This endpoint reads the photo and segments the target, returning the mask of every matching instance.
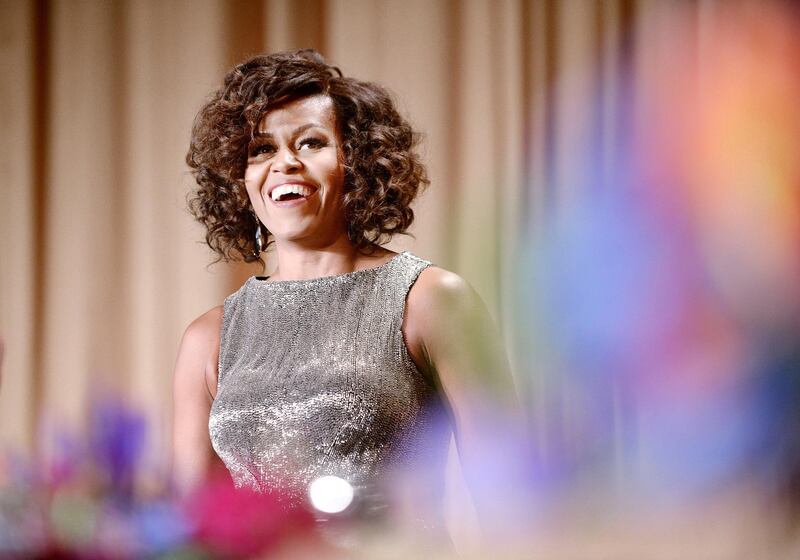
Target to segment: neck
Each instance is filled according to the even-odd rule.
[[[271,281],[286,280],[304,280],[337,275],[355,271],[357,268],[360,254],[345,235],[328,245],[310,248],[289,242],[275,241],[277,266],[274,272],[270,277]]]

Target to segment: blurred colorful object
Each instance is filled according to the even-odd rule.
[[[314,520],[309,510],[288,507],[282,501],[279,493],[260,494],[248,489],[235,489],[227,472],[220,472],[194,493],[183,506],[184,513],[193,521],[196,542],[211,551],[215,557],[234,558],[250,558],[271,550],[286,540],[291,532],[303,533],[306,539],[311,539]]]
[[[171,495],[169,480],[163,479],[155,486],[150,482],[147,490],[137,489],[137,478],[144,474],[140,460],[146,435],[144,418],[118,398],[106,396],[96,400],[90,412],[89,436],[86,442],[64,433],[57,434],[54,456],[48,467],[8,456],[0,464],[0,558],[101,558],[105,559],[152,558],[255,558],[288,545],[302,535],[306,548],[316,542],[309,537],[314,522],[309,510],[287,505],[279,490],[267,495],[235,490],[227,473],[212,477],[186,498],[180,499]]]
[[[567,474],[558,481],[562,503],[579,504],[580,516],[592,512],[604,519],[623,519],[631,534],[654,520],[670,521],[678,510],[685,519],[725,501],[729,514],[762,521],[747,525],[748,531],[767,531],[797,520],[800,472],[800,147],[800,23],[796,6],[775,2],[722,2],[699,23],[693,5],[665,4],[636,51],[624,81],[627,127],[616,145],[616,183],[598,182],[537,224],[535,242],[527,248],[519,274],[519,330],[528,350],[523,361],[532,379],[534,426],[541,458]],[[596,162],[594,154],[576,154],[576,161]],[[743,533],[729,536],[732,548],[739,544]],[[587,175],[605,176],[600,168],[588,170]],[[702,523],[715,524],[713,517],[701,517]]]

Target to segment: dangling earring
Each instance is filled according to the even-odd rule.
[[[264,235],[262,229],[262,225],[256,216],[256,222],[257,224],[255,236],[255,242],[256,256],[259,256],[262,251],[263,253],[265,246],[265,242]]]

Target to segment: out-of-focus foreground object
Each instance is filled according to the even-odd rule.
[[[547,490],[534,491],[531,496],[557,496],[531,545],[545,557],[705,558],[792,557],[797,554],[800,463],[800,138],[800,22],[796,5],[773,2],[716,2],[704,13],[682,4],[664,4],[647,35],[637,35],[635,57],[625,77],[625,134],[612,174],[596,169],[597,182],[547,218],[520,274],[519,298],[524,303],[517,327],[530,336],[529,362],[547,382],[535,428],[540,458],[556,474]]]

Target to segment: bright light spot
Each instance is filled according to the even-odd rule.
[[[337,513],[342,511],[347,508],[352,501],[354,492],[353,487],[345,480],[336,476],[323,476],[313,481],[309,487],[309,495],[312,505],[317,509],[326,513]]]

